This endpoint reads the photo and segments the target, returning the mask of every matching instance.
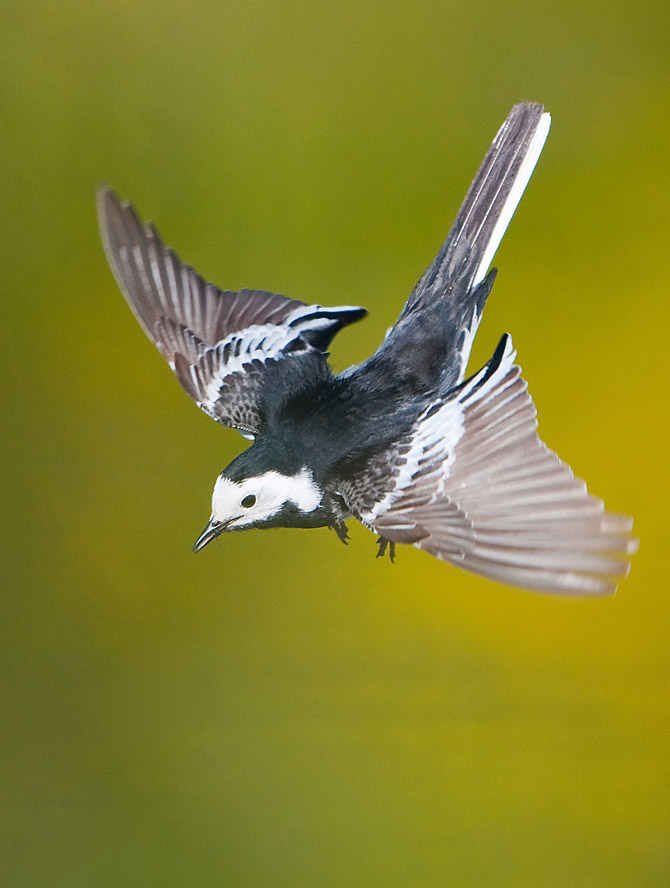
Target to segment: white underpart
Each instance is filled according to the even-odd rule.
[[[495,254],[514,213],[536,165],[547,137],[551,122],[550,114],[546,112],[540,116],[537,128],[531,140],[507,199],[492,233],[488,244],[473,279],[473,287],[483,280],[493,260]]]
[[[442,470],[442,483],[435,489],[431,502],[442,496],[451,465],[454,459],[454,449],[464,433],[465,400],[471,404],[488,393],[508,372],[514,363],[516,352],[509,337],[500,365],[485,383],[479,384],[489,369],[485,366],[461,388],[454,399],[448,401],[430,417],[425,418],[432,408],[432,404],[417,421],[409,452],[405,456],[406,461],[398,473],[395,485],[371,511],[362,517],[368,524],[386,512],[391,506],[412,484],[420,462],[440,463]],[[472,395],[473,389],[479,385],[477,391]]]
[[[334,320],[332,315],[339,312],[346,313],[356,309],[350,305],[324,309],[320,306],[300,306],[288,315],[282,324],[251,325],[243,330],[234,332],[213,347],[221,356],[227,344],[233,344],[231,351],[238,350],[234,344],[241,341],[238,355],[230,355],[211,379],[206,389],[206,398],[213,402],[217,400],[222,385],[226,377],[233,373],[244,372],[244,365],[256,360],[264,361],[277,358],[281,355],[282,351],[303,332],[325,329],[333,325]],[[327,311],[330,316],[318,317],[319,311]],[[307,317],[301,324],[299,320],[303,315]]]
[[[225,523],[230,522],[236,527],[240,527],[270,518],[278,512],[286,502],[290,502],[303,512],[310,512],[317,508],[322,498],[322,493],[315,483],[312,474],[307,468],[303,468],[298,474],[289,476],[273,471],[269,471],[261,475],[238,482],[220,476],[217,480],[214,488],[212,500],[212,519]],[[246,508],[241,505],[243,499],[251,494],[257,498],[253,507]]]

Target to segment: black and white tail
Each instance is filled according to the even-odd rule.
[[[434,261],[424,274],[407,304],[406,311],[410,310],[417,302],[447,289],[458,281],[468,289],[476,288],[483,280],[537,163],[549,131],[551,118],[540,103],[521,103],[514,106],[499,130],[478,170],[444,244]]]
[[[464,378],[471,347],[495,274],[494,270],[487,275],[493,258],[532,174],[547,137],[551,120],[541,104],[521,103],[514,106],[499,130],[483,160],[443,246],[414,289],[397,322],[378,351],[358,369],[362,375],[374,375],[382,380],[387,373],[399,367],[412,375],[420,375],[420,355],[425,365],[439,367],[435,384],[443,390],[461,382]]]

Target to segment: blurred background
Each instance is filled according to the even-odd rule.
[[[0,881],[3,886],[535,886],[587,888],[670,885],[668,502],[668,400],[669,8],[666,2],[429,2],[212,1],[4,2],[0,67],[4,454],[0,643]],[[348,549],[328,530],[233,534],[194,557],[190,547],[207,520],[214,477],[246,444],[196,410],[128,311],[101,253],[94,210],[94,190],[104,180],[134,202],[185,260],[225,288],[260,287],[323,304],[365,304],[371,317],[337,337],[331,359],[339,370],[371,353],[440,246],[483,154],[513,102],[541,100],[554,116],[548,144],[495,262],[500,271],[472,356],[473,369],[489,358],[502,332],[510,330],[539,412],[541,435],[613,510],[634,514],[642,546],[616,598],[565,601],[513,590],[452,569],[408,547],[394,564],[375,560],[374,537],[354,523]]]

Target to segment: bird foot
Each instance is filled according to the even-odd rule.
[[[346,523],[342,521],[330,525],[331,529],[335,531],[339,539],[347,546],[349,538],[348,529]]]
[[[393,563],[395,559],[395,542],[387,539],[382,536],[381,535],[377,541],[378,547],[376,558],[384,557],[388,547],[391,562]]]

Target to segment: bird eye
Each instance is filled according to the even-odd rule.
[[[250,508],[255,505],[256,501],[256,495],[251,494],[244,497],[241,501],[242,507],[246,508]]]
[[[219,526],[220,524],[220,522],[219,521],[214,519],[210,523],[212,528],[215,528]]]

